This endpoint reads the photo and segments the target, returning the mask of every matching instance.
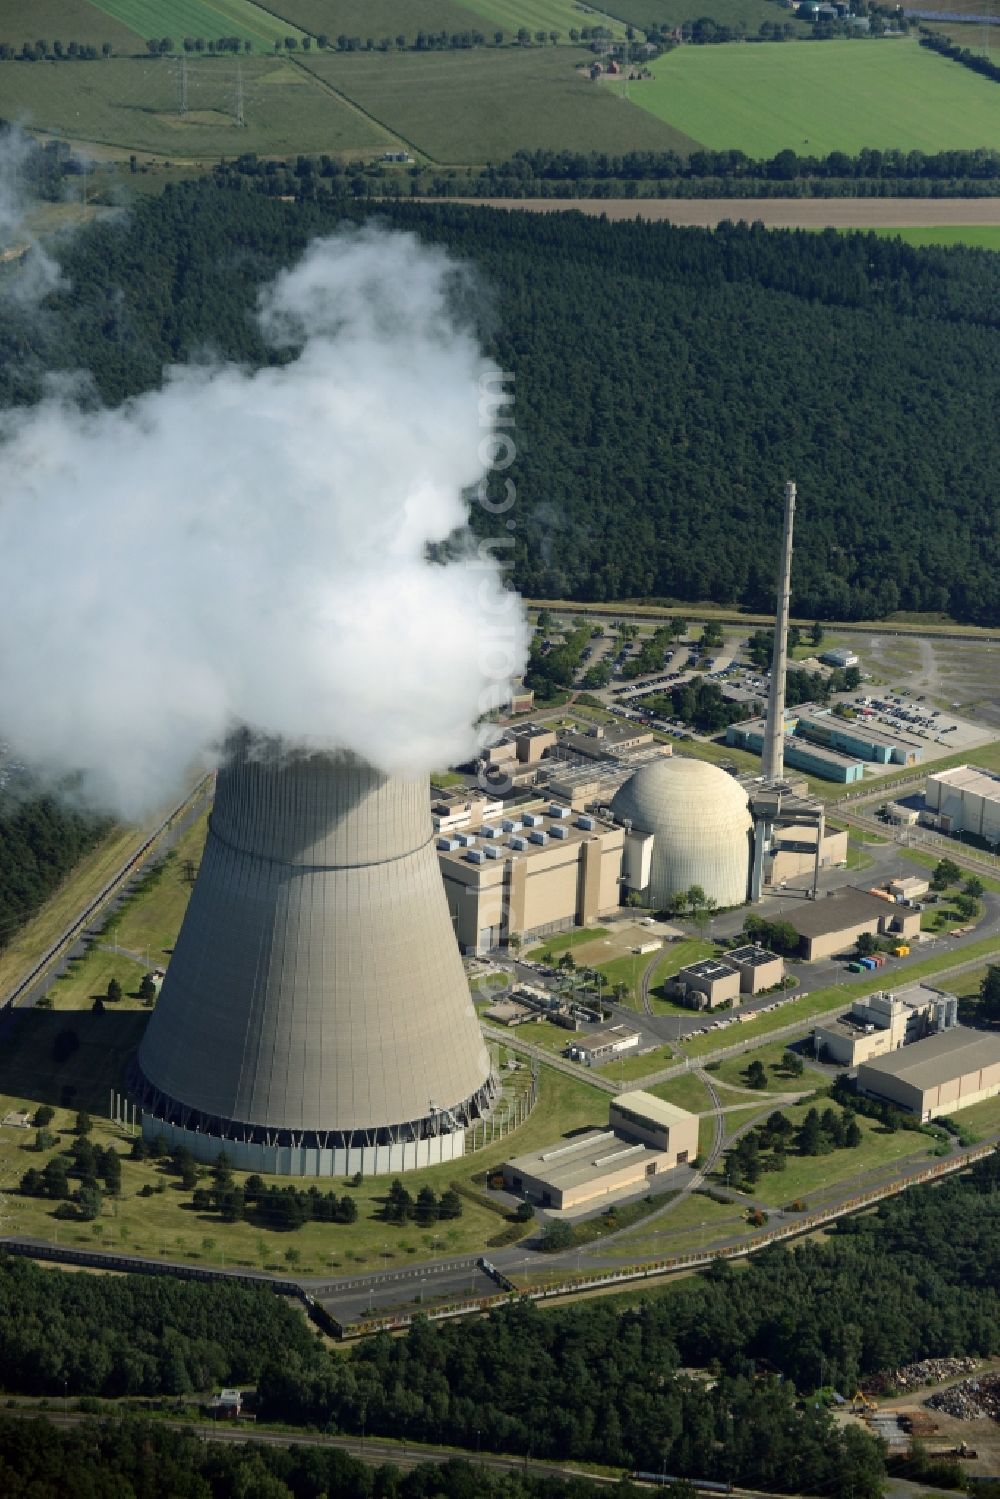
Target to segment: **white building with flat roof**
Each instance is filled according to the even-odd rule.
[[[989,842],[1000,842],[1000,779],[968,764],[928,775],[925,793],[925,804],[936,826],[949,833],[971,833]]]

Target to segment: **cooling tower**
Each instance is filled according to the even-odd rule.
[[[178,941],[132,1072],[131,1085],[143,1108],[143,1135],[187,1146],[202,1160],[214,1160],[223,1148],[234,1165],[247,1170],[310,1175],[397,1172],[456,1158],[464,1152],[464,1126],[489,1108],[497,1091],[455,940],[434,848],[427,781],[388,777],[353,757],[278,753],[243,741],[220,772],[204,855]]]

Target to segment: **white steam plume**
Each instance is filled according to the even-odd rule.
[[[83,770],[91,797],[126,815],[139,815],[173,795],[189,766],[212,757],[227,732],[240,723],[293,741],[348,748],[390,771],[422,771],[469,754],[476,744],[473,722],[525,660],[527,632],[519,601],[502,609],[499,568],[472,557],[440,566],[425,561],[426,544],[445,538],[469,519],[463,492],[481,478],[491,430],[481,425],[478,382],[491,368],[448,309],[457,269],[444,254],[407,235],[366,230],[317,242],[261,296],[262,325],[275,342],[295,341],[292,362],[252,372],[232,365],[170,369],[161,388],[114,410],[88,411],[64,396],[0,415],[0,725],[21,756],[54,773]]]
[[[0,129],[0,265],[4,272],[0,288],[4,298],[27,304],[34,304],[58,285],[61,275],[58,265],[45,251],[28,225],[28,216],[33,204],[23,180],[24,167],[37,146],[18,126]]]

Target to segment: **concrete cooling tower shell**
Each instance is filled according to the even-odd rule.
[[[693,759],[665,757],[641,767],[617,792],[611,804],[616,819],[630,822],[634,829],[654,835],[648,898],[659,907],[666,907],[673,896],[697,884],[721,907],[737,906],[747,900],[751,850],[752,823],[747,794],[735,779],[714,765]]]
[[[389,778],[354,759],[255,752],[244,744],[220,773],[207,842],[185,920],[134,1068],[132,1086],[143,1107],[143,1134],[187,1145],[199,1159],[215,1160],[221,1148],[239,1168],[293,1174],[400,1171],[462,1155],[465,1125],[490,1107],[497,1089],[454,936],[434,847],[426,781]]]

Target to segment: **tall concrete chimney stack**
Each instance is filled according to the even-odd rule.
[[[781,573],[779,583],[771,674],[762,761],[762,772],[765,782],[781,781],[784,772],[785,682],[787,666],[787,642],[790,600],[790,586],[796,487],[795,482],[787,481],[785,487],[785,498]]]

